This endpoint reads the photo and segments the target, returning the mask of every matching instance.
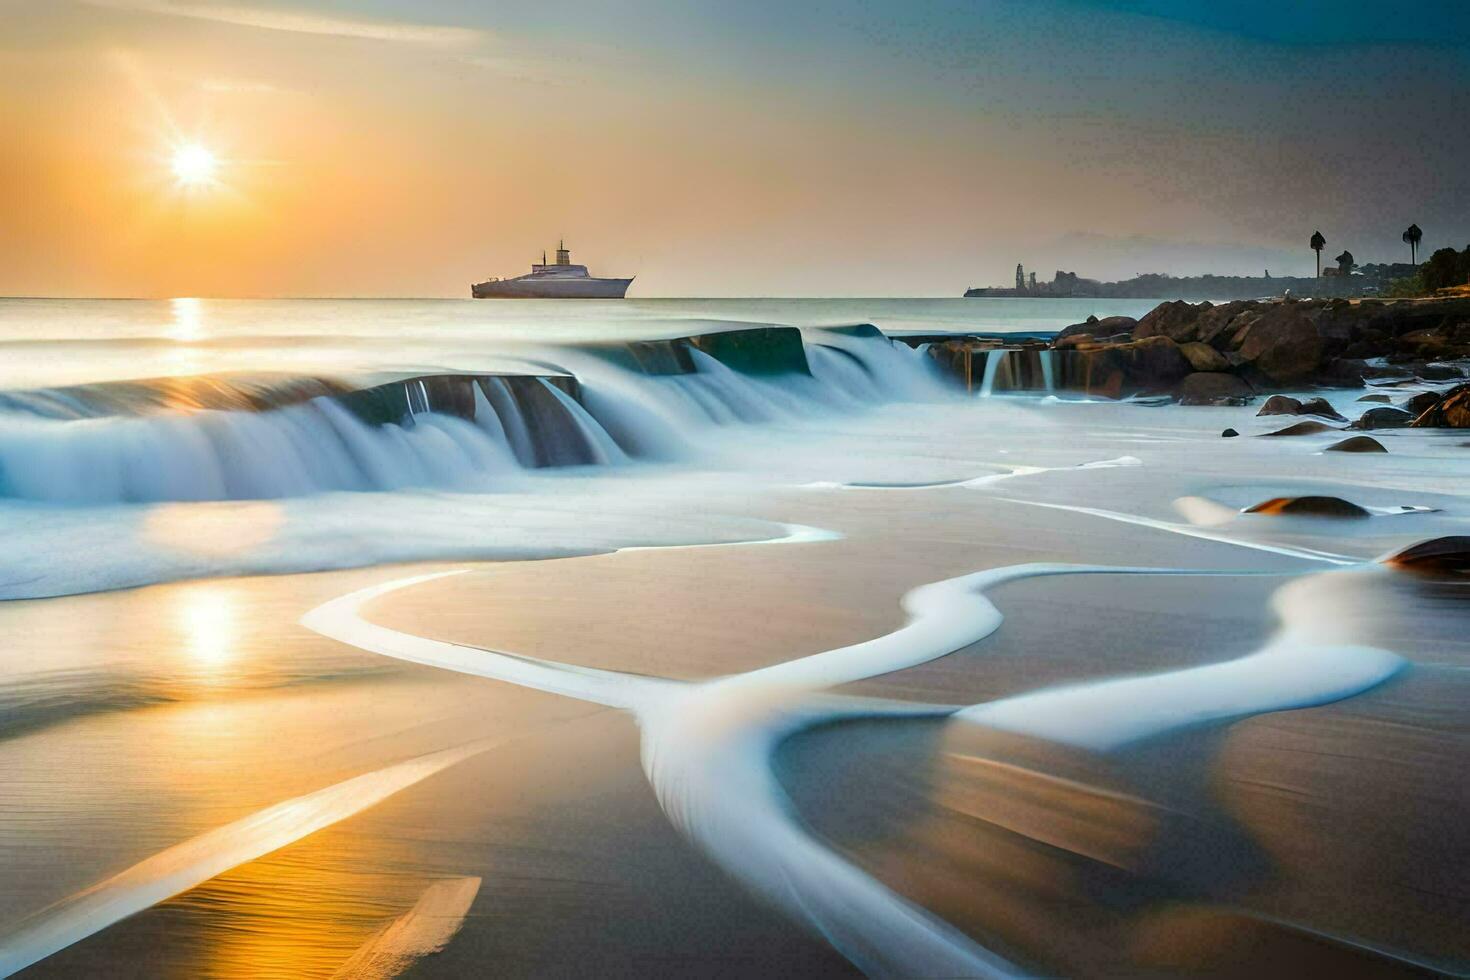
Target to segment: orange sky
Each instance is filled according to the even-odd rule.
[[[891,50],[893,39],[863,30],[824,49],[783,40],[764,23],[667,22],[654,34],[635,21],[613,38],[565,24],[487,24],[480,4],[218,3],[207,0],[67,0],[38,4],[0,2],[0,128],[21,137],[0,142],[0,295],[463,295],[471,279],[519,273],[560,235],[597,274],[639,276],[633,295],[954,295],[975,282],[1004,282],[1018,259],[1044,274],[1067,261],[1094,275],[1156,270],[1110,267],[1108,237],[1139,238],[1181,255],[1227,255],[1246,272],[1271,262],[1312,261],[1295,243],[1341,190],[1331,173],[1308,174],[1309,148],[1271,133],[1218,144],[1199,141],[1196,123],[1086,95],[1088,83],[1056,85],[1054,70],[1076,52],[1038,49],[1052,76],[1007,71],[983,53],[940,52],[973,72],[960,79],[924,48]],[[189,140],[209,146],[222,160],[217,186],[181,189],[168,171],[171,147]],[[1178,38],[1181,27],[1124,21],[1109,51],[1124,57],[1133,45]],[[1431,232],[1448,230],[1414,200],[1403,211]],[[1398,211],[1387,212],[1381,237],[1392,244]],[[1247,54],[1260,45],[1229,40]]]

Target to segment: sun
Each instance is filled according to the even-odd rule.
[[[198,143],[185,143],[174,148],[170,163],[172,173],[179,184],[189,186],[198,186],[214,183],[220,161],[209,149]]]

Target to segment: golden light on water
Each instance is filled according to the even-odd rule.
[[[219,160],[211,150],[196,141],[175,146],[170,159],[170,168],[177,183],[187,187],[200,187],[214,183],[218,177]]]
[[[170,300],[170,320],[168,331],[170,337],[177,340],[194,340],[202,337],[202,302],[196,298],[177,297]]]
[[[206,583],[202,586],[182,591],[177,609],[178,623],[185,640],[188,654],[198,667],[207,671],[226,665],[233,658],[236,629],[233,595],[225,588],[213,583]]]

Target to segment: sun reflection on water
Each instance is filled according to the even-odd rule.
[[[173,339],[183,341],[196,340],[203,336],[202,301],[197,298],[178,297],[170,300],[170,308],[171,322],[169,328],[169,336]]]
[[[204,583],[199,586],[180,591],[177,612],[177,622],[185,642],[185,649],[192,663],[205,674],[214,674],[235,660],[237,627],[234,596],[227,588],[214,583]]]

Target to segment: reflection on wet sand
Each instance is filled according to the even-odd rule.
[[[417,757],[272,806],[152,855],[120,873],[72,895],[22,923],[0,940],[0,971],[13,972],[30,965],[118,921],[367,808],[429,776],[490,747],[482,743]]]

